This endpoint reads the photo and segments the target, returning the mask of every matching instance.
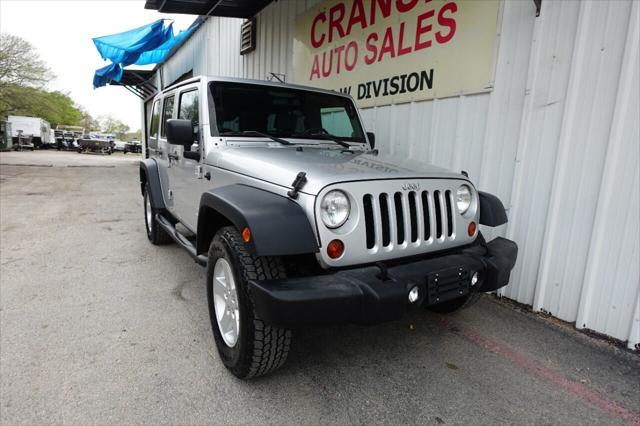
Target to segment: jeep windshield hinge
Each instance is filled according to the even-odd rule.
[[[299,198],[298,197],[298,192],[303,188],[307,181],[306,174],[305,172],[299,172],[296,177],[292,184],[292,190],[290,190],[287,194],[290,198],[295,199]]]

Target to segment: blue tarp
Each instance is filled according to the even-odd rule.
[[[94,38],[93,41],[102,58],[117,64],[128,65],[135,63],[139,56],[144,52],[154,49],[173,38],[172,24],[165,27],[162,19],[152,23],[126,32]]]
[[[93,80],[93,84],[94,88],[105,86],[107,84],[111,81],[118,81],[122,78],[123,72],[123,68],[118,64],[111,64],[97,70],[95,73]]]
[[[172,24],[165,26],[163,20],[159,20],[150,24],[128,31],[116,34],[94,38],[93,41],[103,59],[110,60],[111,64],[96,70],[93,81],[94,88],[104,86],[111,81],[120,81],[123,73],[123,68],[129,65],[146,65],[162,62],[171,50],[186,39],[197,27],[197,24],[174,36]]]
[[[195,28],[195,26],[184,31],[182,31],[175,37],[171,38],[161,45],[154,49],[141,54],[135,63],[135,65],[147,65],[162,62],[170,51],[177,45],[181,43],[185,38],[189,36]]]

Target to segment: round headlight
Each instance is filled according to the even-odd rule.
[[[332,190],[325,195],[321,201],[320,210],[321,218],[324,224],[329,228],[337,228],[343,225],[348,219],[350,212],[350,203],[348,198],[345,193],[339,190]]]
[[[467,185],[463,185],[458,188],[456,195],[456,201],[457,207],[460,213],[461,214],[465,214],[471,205],[472,197],[471,189]]]

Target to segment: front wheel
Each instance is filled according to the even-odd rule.
[[[155,245],[162,245],[170,243],[172,240],[170,236],[158,223],[155,219],[155,215],[158,211],[152,207],[152,200],[148,182],[145,186],[144,195],[144,209],[145,227],[149,241]]]
[[[219,230],[213,239],[208,253],[207,276],[207,291],[210,319],[214,337],[219,354],[226,368],[239,378],[246,379],[267,374],[284,364],[289,351],[291,339],[291,331],[287,329],[268,325],[257,316],[248,289],[248,281],[254,280],[286,278],[284,267],[280,259],[276,257],[260,257],[250,254],[237,229],[233,227],[226,227]]]

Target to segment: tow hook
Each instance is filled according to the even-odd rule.
[[[375,276],[382,281],[386,281],[390,279],[388,275],[388,269],[386,265],[384,263],[380,262],[376,262],[375,265],[379,268],[379,272],[380,273]]]

